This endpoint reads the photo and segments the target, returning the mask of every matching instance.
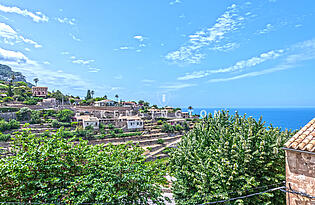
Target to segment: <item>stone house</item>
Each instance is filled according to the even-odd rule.
[[[138,116],[120,116],[117,121],[116,125],[119,127],[123,127],[127,129],[128,130],[139,130],[143,129],[144,125],[144,123],[142,119]]]
[[[35,97],[46,97],[48,93],[48,87],[34,87],[36,86],[32,87],[32,95]]]
[[[91,116],[87,115],[77,115],[74,117],[77,122],[81,125],[82,125],[84,129],[89,126],[92,126],[94,130],[98,130],[99,128],[99,119],[96,117]]]
[[[298,132],[287,142],[285,143],[284,148],[286,156],[286,191],[287,189],[286,200],[288,205],[315,205],[315,198],[309,198],[315,196],[315,118],[312,120]]]

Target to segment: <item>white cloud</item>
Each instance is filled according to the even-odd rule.
[[[93,62],[94,62],[94,60],[90,60],[76,59],[78,60],[73,60],[72,63],[77,64],[87,65]]]
[[[264,34],[268,33],[274,29],[274,26],[270,24],[267,24],[264,29],[258,31],[259,34]]]
[[[251,59],[243,60],[239,61],[233,65],[229,67],[220,69],[214,70],[196,71],[192,73],[186,73],[186,75],[178,78],[178,80],[188,80],[202,78],[210,75],[211,74],[224,73],[228,73],[236,71],[241,71],[244,69],[256,66],[257,65],[265,62],[269,60],[275,59],[283,55],[284,51],[283,49],[278,49],[280,50],[272,50],[268,52],[262,53],[258,56],[250,58]]]
[[[196,84],[182,84],[178,83],[180,84],[174,84],[164,85],[160,86],[160,88],[170,90],[177,90],[190,87],[196,86]]]
[[[210,28],[204,29],[193,34],[189,36],[189,40],[187,44],[183,46],[181,46],[178,50],[171,52],[166,55],[166,59],[175,63],[182,64],[195,64],[199,63],[204,58],[205,54],[202,54],[201,51],[202,48],[211,46],[211,45],[219,43],[224,37],[228,33],[237,30],[241,26],[243,21],[245,20],[244,17],[238,15],[238,10],[236,5],[232,3],[232,5],[228,7],[226,11],[217,19],[215,24]]]
[[[0,48],[0,63],[10,66],[13,70],[21,72],[26,76],[30,82],[35,76],[43,80],[39,82],[44,82],[46,86],[51,86],[55,88],[64,89],[71,88],[69,89],[83,88],[87,88],[92,86],[76,75],[64,72],[58,72],[51,70],[46,69],[40,64],[30,59],[20,52],[7,50]]]
[[[19,64],[21,63],[25,63],[29,60],[28,59],[23,53],[16,51],[7,50],[0,48],[0,61],[14,62]]]
[[[90,70],[87,72],[91,72],[95,73],[100,71],[102,69],[95,68],[89,67],[91,68],[87,68]]]
[[[28,17],[32,18],[34,22],[48,22],[49,18],[40,12],[36,12],[34,13],[29,11],[25,9],[23,10],[17,7],[10,7],[2,5],[0,5],[0,11],[7,13],[14,13]]]
[[[234,42],[235,43],[228,43],[224,45],[220,46],[221,45],[216,45],[213,47],[209,49],[217,51],[226,52],[232,50],[239,47],[240,46],[239,44]]]
[[[46,61],[44,61],[43,64],[48,65],[50,65],[50,62]]]
[[[29,52],[32,51],[28,48],[24,48],[24,50]]]
[[[71,33],[69,35],[71,36],[73,40],[81,42],[80,41],[82,40],[76,37],[76,36]]]
[[[223,82],[241,79],[244,78],[253,77],[267,74],[279,71],[285,70],[299,66],[299,64],[305,61],[311,60],[315,60],[315,39],[311,39],[313,40],[308,40],[297,44],[292,46],[288,49],[288,54],[284,60],[283,62],[278,65],[271,68],[253,72],[246,73],[239,75],[231,77],[225,78],[221,78],[211,79],[207,82],[212,83],[219,82]]]
[[[0,21],[0,37],[4,39],[4,42],[8,44],[13,45],[16,43],[22,42],[33,45],[35,48],[39,48],[42,47],[41,45],[34,41],[26,38],[21,35],[20,35],[10,26],[4,23],[1,23]]]
[[[144,37],[140,35],[137,35],[132,38],[139,40],[140,42],[144,41]]]
[[[168,4],[172,5],[182,3],[180,0],[175,0],[173,1],[172,1]]]
[[[56,18],[56,20],[60,23],[72,25],[76,25],[75,24],[76,19],[73,18],[71,19],[64,17],[66,18]]]

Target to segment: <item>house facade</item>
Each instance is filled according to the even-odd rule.
[[[94,130],[98,130],[99,128],[99,119],[96,117],[91,116],[87,115],[77,115],[74,117],[75,119],[84,129],[89,126],[93,127]]]
[[[310,198],[315,196],[315,118],[305,126],[290,139],[284,146],[285,153],[286,157],[286,190],[287,192],[286,197],[287,205],[315,205],[315,198]]]
[[[99,107],[111,106],[115,106],[116,104],[116,102],[112,100],[100,100],[102,101],[98,101],[94,102],[94,106]]]
[[[35,97],[46,97],[48,93],[48,87],[34,87],[36,86],[32,87],[32,95]]]
[[[144,125],[144,123],[142,119],[140,117],[136,116],[120,116],[117,123],[117,126],[122,127],[123,127],[128,130],[139,130],[143,129]]]

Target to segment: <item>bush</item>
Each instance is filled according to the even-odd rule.
[[[162,120],[158,120],[157,123],[157,125],[162,125],[163,123],[163,121]]]
[[[76,204],[80,203],[113,204],[148,204],[150,201],[155,204],[164,204],[164,199],[162,189],[167,182],[164,176],[166,175],[165,166],[161,161],[145,162],[144,150],[131,144],[119,145],[88,145],[88,141],[73,142],[72,139],[63,139],[60,131],[50,138],[37,136],[27,132],[16,135],[12,150],[13,155],[0,159],[0,197],[1,201],[14,201],[18,200],[19,203],[61,203]]]
[[[248,118],[240,116],[236,113],[234,117],[227,112],[222,111],[213,116],[203,119],[200,124],[197,124],[192,131],[186,134],[178,145],[170,154],[170,167],[172,175],[177,179],[173,185],[173,193],[177,204],[200,204],[237,197],[254,193],[262,190],[252,190],[257,187],[274,184],[285,180],[285,163],[284,152],[281,148],[286,140],[292,133],[287,131],[283,132],[276,128],[271,127],[266,128],[261,118],[258,122],[252,118]],[[228,202],[230,204],[285,204],[285,194],[278,191],[267,194],[263,194],[240,200]]]
[[[31,116],[30,123],[33,124],[39,124],[41,122],[40,115],[39,111],[33,110],[31,112]]]
[[[53,120],[52,123],[51,122],[53,128],[68,127],[72,126],[71,125],[70,123],[66,123],[60,122],[57,120]]]
[[[70,122],[72,117],[73,115],[74,117],[74,112],[68,109],[66,109],[59,111],[57,114],[57,119],[62,122]]]
[[[5,102],[11,102],[15,100],[11,97],[4,97],[2,100]]]
[[[38,103],[37,100],[33,98],[30,98],[28,99],[24,101],[23,100],[23,104],[30,105],[36,105]]]
[[[157,142],[159,144],[164,144],[165,141],[162,139],[158,139]]]
[[[11,121],[7,122],[4,120],[0,120],[0,132],[8,131],[9,130],[14,129],[18,129],[20,126],[20,122],[17,121],[13,119],[14,120],[9,120]]]
[[[4,134],[0,133],[0,141],[4,142],[9,140],[11,136],[10,134]],[[1,196],[0,198],[1,200]]]
[[[108,124],[108,129],[114,129],[114,125],[112,124]]]
[[[21,121],[25,121],[30,120],[32,111],[30,108],[24,107],[22,108],[16,113],[17,119]]]

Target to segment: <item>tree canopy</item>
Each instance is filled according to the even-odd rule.
[[[278,128],[270,126],[267,129],[261,119],[258,121],[250,117],[236,115],[231,115],[227,112],[222,111],[213,116],[211,115],[195,126],[194,129],[184,136],[177,149],[172,150],[170,161],[170,167],[172,174],[176,179],[173,185],[173,192],[177,203],[182,204],[198,204],[222,200],[245,195],[266,190],[267,186],[262,189],[253,189],[257,187],[279,183],[285,180],[285,164],[284,151],[280,149],[287,138],[291,136],[291,131],[282,131]],[[285,194],[278,191],[267,193],[240,200],[229,202],[231,204],[271,204],[285,204]]]
[[[88,145],[87,141],[82,140],[74,142],[74,138],[70,139],[66,139],[62,137],[62,130],[59,130],[56,134],[49,137],[36,136],[27,131],[17,134],[13,142],[13,146],[11,151],[13,155],[0,159],[0,201],[4,202],[49,203],[95,203],[118,204],[146,204],[150,201],[157,204],[164,204],[164,199],[162,196],[162,185],[166,184],[164,165],[160,161],[150,162],[145,162],[144,150],[131,144],[117,145]]]

